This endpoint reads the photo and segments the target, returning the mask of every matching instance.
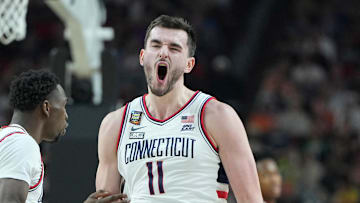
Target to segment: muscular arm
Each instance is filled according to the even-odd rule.
[[[124,108],[122,108],[114,112],[108,114],[103,120],[100,127],[98,141],[98,153],[99,163],[96,176],[96,190],[104,190],[109,192],[113,194],[120,192],[120,187],[121,177],[118,171],[117,166],[117,142],[118,136],[123,114]]]
[[[3,178],[1,179],[0,180],[0,202],[13,203],[25,203],[27,197],[29,186],[25,181],[8,178]]]
[[[215,100],[210,100],[205,109],[204,122],[205,120],[205,127],[208,133],[215,143],[219,150],[219,155],[224,167],[237,201],[240,202],[263,203],[261,191],[254,159],[247,137],[244,127],[239,117],[233,109],[228,105]]]

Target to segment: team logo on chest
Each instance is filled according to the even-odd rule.
[[[129,122],[135,125],[140,125],[142,114],[144,112],[138,111],[133,111],[132,110],[131,115]]]

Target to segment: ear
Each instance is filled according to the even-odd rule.
[[[187,64],[185,69],[184,72],[186,73],[190,73],[194,67],[195,63],[195,58],[193,57],[189,57],[187,60]]]
[[[42,112],[47,118],[50,117],[50,104],[48,100],[44,100],[42,104],[41,105],[41,110]]]
[[[144,52],[146,51],[143,49],[141,49],[139,56],[139,61],[141,66],[143,66]]]

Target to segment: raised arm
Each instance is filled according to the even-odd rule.
[[[205,109],[204,121],[206,130],[215,143],[219,150],[219,155],[227,175],[238,203],[239,202],[263,203],[259,181],[257,173],[255,161],[252,153],[244,127],[239,117],[233,108],[226,104],[213,99],[209,101]]]
[[[122,119],[124,108],[122,108],[114,112],[109,113],[103,120],[100,127],[98,139],[98,151],[99,163],[96,176],[96,190],[104,190],[109,192],[113,194],[120,192],[120,187],[121,177],[118,171],[117,164],[117,140],[119,135],[119,131]]]
[[[13,203],[25,203],[27,197],[29,186],[25,181],[8,178],[1,178],[0,181],[0,202]]]

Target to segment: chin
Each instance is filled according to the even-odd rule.
[[[173,88],[174,87],[169,86],[165,88],[150,88],[152,93],[157,96],[160,97],[165,95],[170,92]]]

